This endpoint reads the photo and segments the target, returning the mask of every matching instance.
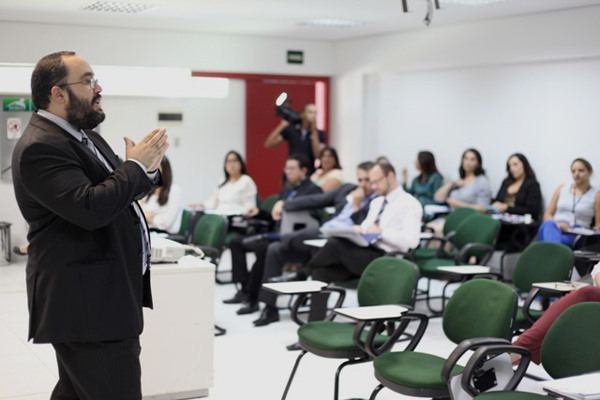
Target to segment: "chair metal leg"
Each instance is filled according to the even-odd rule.
[[[375,399],[377,395],[384,387],[382,384],[379,384],[373,391],[370,396],[369,400],[375,400]]]
[[[306,350],[303,350],[299,355],[296,360],[290,375],[283,394],[282,396],[282,400],[285,400],[290,387],[294,377],[299,364],[302,358],[307,352]]]
[[[215,324],[214,326],[215,332],[214,336],[221,336],[226,334],[226,329],[221,327],[220,326]]]
[[[364,358],[360,358],[356,359],[351,359],[346,361],[339,365],[339,366],[336,371],[335,377],[334,392],[334,400],[338,400],[339,398],[339,376],[341,372],[342,369],[347,366],[350,365],[361,363],[368,361],[368,359]]]

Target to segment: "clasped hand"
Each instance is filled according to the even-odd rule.
[[[126,159],[134,159],[138,161],[146,167],[146,171],[149,172],[157,170],[165,153],[169,146],[167,139],[166,129],[157,129],[159,128],[153,130],[148,134],[137,144],[127,137],[123,137],[126,145]]]

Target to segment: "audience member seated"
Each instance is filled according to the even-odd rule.
[[[593,217],[600,215],[600,194],[590,185],[590,176],[594,173],[591,165],[586,159],[578,158],[571,163],[571,171],[573,183],[560,185],[555,191],[544,215],[544,221],[538,230],[538,240],[562,243],[568,246],[573,246],[576,236],[566,232],[572,228],[577,227],[592,228]],[[600,229],[600,218],[597,219],[594,229]]]
[[[500,213],[505,213],[523,215],[530,214],[535,221],[540,218],[542,202],[540,187],[535,174],[527,158],[522,153],[515,153],[509,157],[506,166],[507,176],[503,181],[501,186],[492,204],[493,208]]]
[[[413,179],[410,187],[407,187],[408,177],[408,173],[406,168],[402,168],[402,181],[404,190],[418,199],[423,206],[436,203],[434,196],[437,191],[443,184],[443,179],[436,166],[434,155],[428,151],[420,151],[415,162],[415,168],[420,171],[419,175]]]
[[[542,200],[540,187],[535,174],[527,158],[522,153],[515,153],[510,156],[506,165],[507,176],[503,181],[501,186],[491,206],[496,212],[523,215],[528,214],[532,216],[532,219],[537,221],[541,215]],[[508,251],[519,251],[526,247],[535,235],[535,227],[531,229],[520,226],[503,224],[501,228],[497,242],[497,248]]]
[[[532,355],[532,361],[540,365],[540,355],[541,345],[546,334],[551,325],[561,313],[573,305],[581,302],[600,301],[600,270],[600,263],[598,263],[592,272],[593,282],[594,286],[586,286],[571,292],[559,299],[549,307],[539,319],[528,329],[520,335],[513,344],[524,347],[530,350]],[[519,359],[515,354],[513,360]]]
[[[267,247],[268,243],[255,242],[251,248],[243,243],[247,236],[240,236],[233,239],[229,244],[232,260],[232,278],[233,282],[241,284],[241,289],[232,298],[222,301],[227,304],[236,304],[244,302],[248,305],[255,304],[255,311],[258,310],[255,299],[247,297],[252,293],[251,287],[259,286],[262,278]],[[307,177],[308,169],[308,160],[304,155],[298,154],[289,157],[286,162],[284,171],[286,178],[286,183],[279,194],[281,199],[275,204],[270,215],[254,206],[249,212],[249,216],[277,222],[282,216],[283,202],[299,197],[322,192],[320,188],[312,183]],[[254,251],[256,255],[256,261],[249,272],[246,260],[246,252]]]
[[[370,201],[376,196],[369,183],[369,171],[373,166],[373,162],[364,162],[359,164],[356,170],[358,186],[347,183],[328,193],[309,195],[285,201],[284,210],[294,211],[335,206],[336,212],[332,218],[323,224],[322,229],[343,228],[351,228],[355,225],[361,223],[367,215]],[[266,255],[264,271],[261,284],[267,282],[272,278],[278,277],[282,273],[284,265],[289,262],[304,264],[309,261],[316,248],[305,244],[305,240],[318,238],[320,234],[320,227],[302,229],[282,236],[281,241],[269,244]],[[263,326],[278,319],[278,313],[267,312],[254,322],[255,326]],[[266,304],[275,306],[277,297],[273,292],[260,291],[260,300]],[[237,313],[244,313],[258,309],[256,304],[250,304],[247,309],[240,309]],[[257,298],[261,286],[258,285],[250,289],[256,291],[249,298]],[[292,280],[298,277],[293,275],[285,276],[286,280]]]
[[[320,166],[311,176],[311,181],[321,188],[326,193],[338,188],[343,182],[342,168],[340,164],[337,152],[333,147],[325,147],[320,152],[319,156]]]
[[[398,183],[393,166],[387,163],[377,163],[369,172],[369,180],[372,188],[379,196],[370,202],[368,215],[360,225],[355,225],[355,230],[360,233],[366,233],[379,235],[378,239],[371,245],[367,247],[361,247],[348,240],[340,238],[329,238],[327,242],[302,269],[299,274],[304,278],[311,275],[313,279],[328,282],[339,282],[358,278],[369,263],[374,259],[388,253],[397,251],[406,252],[418,245],[421,231],[422,207],[416,198],[405,192]],[[256,326],[263,326],[279,320],[278,311],[275,304],[265,304],[260,319],[254,322]]]
[[[459,168],[459,179],[446,183],[436,192],[434,197],[435,201],[442,203],[447,203],[451,208],[468,207],[484,212],[490,203],[491,195],[491,190],[489,181],[485,174],[482,164],[482,158],[479,152],[475,149],[471,148],[466,150],[462,156],[461,164]]]
[[[170,233],[177,233],[180,227],[183,209],[182,206],[182,190],[178,185],[173,184],[172,171],[170,163],[164,156],[159,167],[162,177],[163,185],[157,188],[149,195],[140,201],[140,205],[144,213],[149,229]]]
[[[229,151],[225,157],[224,166],[224,172],[225,178],[223,182],[218,185],[209,199],[203,203],[193,203],[189,205],[191,208],[207,209],[219,214],[226,215],[246,215],[252,210],[256,209],[256,200],[257,190],[255,182],[247,175],[246,166],[242,157],[237,151]]]

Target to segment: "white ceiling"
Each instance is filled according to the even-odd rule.
[[[86,11],[82,9],[97,0],[0,0],[0,21],[20,21],[97,26],[109,26],[187,31],[211,33],[261,36],[317,40],[336,41],[414,29],[426,29],[423,21],[426,11],[426,0],[408,0],[409,13],[402,13],[402,0],[130,0],[131,3],[153,5],[157,7],[135,14],[119,14]],[[442,3],[442,9],[434,11],[432,27],[487,19],[553,11],[600,4],[600,0],[511,0],[504,3],[480,6],[471,6]],[[307,20],[333,18],[360,21],[361,25],[351,28],[330,28],[302,26]]]

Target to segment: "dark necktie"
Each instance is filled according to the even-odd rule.
[[[146,268],[150,266],[150,258],[151,252],[149,238],[149,231],[144,218],[143,217],[143,212],[138,204],[135,200],[132,204],[137,214],[140,218],[141,222],[141,230],[143,249],[143,272],[145,274]],[[111,173],[113,169],[108,163],[101,153],[99,153],[92,141],[82,132],[82,137],[81,141],[103,164]]]
[[[383,212],[387,204],[387,200],[388,199],[384,198],[382,205],[378,213],[374,222],[374,225],[379,226],[380,220]]]

